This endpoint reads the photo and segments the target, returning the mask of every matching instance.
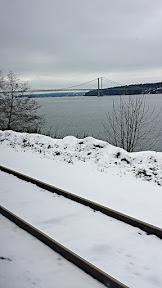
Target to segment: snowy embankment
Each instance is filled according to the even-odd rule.
[[[80,139],[70,136],[63,139],[53,139],[49,137],[36,134],[18,133],[11,131],[0,131],[0,164],[58,187],[89,199],[119,211],[157,226],[162,227],[162,211],[161,207],[162,199],[162,152],[152,152],[154,151],[129,153],[122,149],[111,145],[105,142],[89,137],[84,139]]]

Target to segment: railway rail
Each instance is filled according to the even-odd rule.
[[[58,253],[70,262],[72,263],[91,276],[96,279],[107,287],[112,288],[128,288],[128,287],[109,275],[79,256],[70,250],[42,232],[33,226],[16,215],[4,207],[0,205],[0,213],[7,218],[13,222],[18,226],[35,237],[53,250]]]
[[[65,191],[64,190],[48,184],[18,172],[8,168],[0,165],[0,170],[7,173],[11,174],[17,177],[22,180],[29,182],[38,186],[39,187],[44,189],[50,192],[55,193],[59,195],[61,195],[71,200],[81,204],[87,206],[96,211],[98,211],[106,215],[118,220],[135,227],[139,228],[149,234],[151,234],[155,235],[159,238],[162,239],[162,229],[158,227],[152,225],[119,212],[99,204],[69,192]]]

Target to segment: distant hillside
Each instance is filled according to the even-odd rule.
[[[102,89],[102,92],[100,89],[100,94],[105,95],[127,95],[146,94],[157,94],[162,93],[162,82],[158,82],[160,83],[153,83],[141,84],[137,84],[121,86],[110,88]],[[96,90],[90,91],[86,93],[85,92],[85,96],[97,96],[98,94],[97,88]]]

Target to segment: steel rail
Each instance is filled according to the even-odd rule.
[[[61,189],[43,182],[41,181],[15,171],[8,168],[0,165],[0,170],[7,173],[11,174],[17,177],[22,180],[35,184],[39,187],[40,187],[50,192],[55,193],[59,195],[61,195],[71,200],[89,207],[94,210],[102,213],[113,218],[135,227],[136,227],[146,232],[146,233],[155,235],[159,238],[162,239],[162,229],[145,222],[132,217],[124,214],[115,210],[109,208],[100,204],[94,202],[87,199]]]
[[[19,217],[8,210],[4,207],[0,205],[0,213],[7,218],[13,222],[18,226],[45,244],[53,250],[58,253],[70,262],[72,263],[91,276],[96,279],[107,287],[112,288],[129,288],[123,284],[103,271],[98,268],[87,261],[70,250],[50,237]]]

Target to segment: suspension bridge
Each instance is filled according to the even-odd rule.
[[[52,89],[33,89],[29,91],[32,93],[49,92],[66,92],[71,91],[69,92],[82,91],[89,91],[98,90],[98,96],[102,96],[102,93],[103,89],[112,87],[121,86],[123,85],[121,83],[110,80],[103,77],[99,77],[101,78],[96,78],[92,80],[76,85],[62,88]],[[91,84],[91,86],[93,82],[93,86],[94,87],[87,87],[87,85]],[[97,85],[94,86],[94,84],[95,84]]]
[[[118,87],[124,85],[118,82],[114,81],[105,78],[103,77],[99,77],[101,78],[96,78],[92,80],[72,86],[62,88],[46,89],[29,89],[25,91],[17,90],[14,91],[14,93],[23,93],[21,92],[35,93],[54,92],[73,92],[78,91],[76,92],[85,91],[94,91],[92,90],[98,91],[98,96],[103,96],[103,89],[109,88],[112,87]],[[2,94],[5,92],[0,90],[0,94]],[[6,92],[5,93],[9,93],[12,91],[5,91]],[[92,87],[88,87],[89,83],[91,86]],[[93,84],[93,88],[92,86]]]

